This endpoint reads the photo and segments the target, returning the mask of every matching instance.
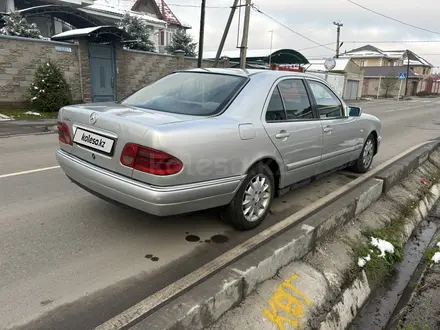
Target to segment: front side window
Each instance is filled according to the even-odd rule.
[[[342,104],[336,96],[328,87],[321,83],[314,81],[309,81],[309,84],[317,104],[319,115],[321,119],[340,117],[344,117],[344,113]]]
[[[167,76],[141,89],[120,102],[122,105],[126,105],[171,113],[201,116],[209,116],[219,113],[229,103],[239,90],[246,83],[247,78],[238,76],[218,74],[191,72],[179,72]]]

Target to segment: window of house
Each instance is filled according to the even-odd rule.
[[[160,41],[159,41],[161,46],[164,46],[165,44],[165,32],[162,30],[159,35],[160,37]]]
[[[309,83],[311,89],[316,101],[319,113],[320,119],[343,117],[344,113],[342,104],[335,94],[326,86],[319,82],[310,80]]]

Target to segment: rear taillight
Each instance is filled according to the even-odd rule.
[[[124,146],[120,159],[121,164],[149,174],[164,176],[165,175],[171,175],[180,172],[183,167],[182,162],[176,158],[168,154],[161,151],[146,147],[131,143],[129,143]]]
[[[69,128],[67,124],[62,122],[58,122],[57,124],[58,130],[58,138],[60,142],[67,144],[72,145],[72,139],[71,137]]]

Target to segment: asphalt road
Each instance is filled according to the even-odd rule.
[[[54,154],[57,144],[56,135],[48,134],[0,138],[0,245],[0,328],[8,329],[15,325],[28,329],[90,329],[215,257],[277,221],[322,197],[353,179],[343,173],[334,174],[277,200],[267,221],[257,230],[244,233],[234,231],[220,220],[216,210],[182,216],[160,219],[107,203],[83,191],[69,182],[57,165]],[[440,136],[440,99],[418,100],[410,101],[376,101],[361,103],[363,111],[377,115],[382,121],[384,142],[374,166],[421,142]]]

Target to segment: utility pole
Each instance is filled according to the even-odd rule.
[[[198,68],[201,68],[202,66],[203,53],[204,39],[204,32],[205,20],[205,16],[206,0],[202,0],[201,9],[200,29],[199,34],[199,43],[198,62]]]
[[[228,20],[222,37],[216,56],[214,67],[217,67],[219,59],[223,50],[224,45],[228,35],[230,27],[232,23],[235,12],[238,5],[238,0],[234,0]]]
[[[336,21],[332,23],[337,26],[337,36],[336,53],[336,58],[339,58],[340,41],[340,29],[343,25],[344,24],[339,21]]]
[[[409,78],[410,60],[409,50],[406,50],[407,60],[407,72],[406,81],[405,92],[405,96],[409,96],[407,94],[408,90]]]
[[[273,32],[275,31],[271,30],[269,31],[271,34],[270,48],[269,63],[269,67],[271,67],[271,61],[272,53],[273,37]]]
[[[241,47],[240,54],[240,68],[245,70],[246,66],[246,58],[247,54],[248,38],[249,32],[250,18],[251,0],[246,0],[245,16],[244,19],[243,34]]]

